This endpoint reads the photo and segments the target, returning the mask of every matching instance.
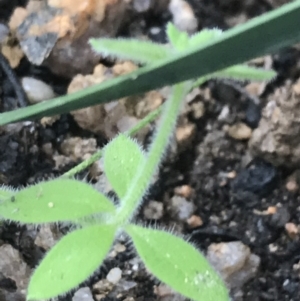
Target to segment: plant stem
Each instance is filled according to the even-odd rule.
[[[185,82],[173,86],[171,94],[164,106],[163,113],[153,141],[147,156],[145,164],[141,166],[133,180],[125,196],[121,201],[121,203],[113,222],[120,225],[128,223],[133,216],[135,212],[142,200],[142,199],[150,185],[153,177],[159,166],[163,157],[165,151],[169,143],[170,138],[174,131],[176,123],[184,97],[187,93],[190,86],[190,82]]]
[[[70,178],[72,177],[86,168],[93,163],[101,158],[103,154],[103,150],[101,149],[98,151],[89,158],[68,171],[68,172],[64,173],[61,177],[66,177]],[[162,110],[162,106],[158,107],[158,108],[151,112],[140,121],[134,127],[124,133],[131,136],[134,135],[141,129],[151,122],[158,116],[159,116]]]

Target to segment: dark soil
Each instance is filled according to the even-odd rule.
[[[205,85],[210,89],[213,99],[205,104],[205,115],[199,119],[189,116],[189,120],[197,126],[197,133],[191,145],[174,160],[168,160],[161,169],[159,182],[155,183],[145,203],[152,199],[163,202],[173,196],[175,187],[185,184],[191,186],[194,190],[193,201],[197,208],[195,214],[200,216],[204,222],[202,226],[192,230],[171,217],[168,211],[160,221],[161,224],[171,226],[175,224],[204,250],[213,242],[241,241],[250,247],[252,252],[261,257],[261,264],[257,276],[243,287],[244,296],[242,300],[253,301],[267,300],[282,301],[297,301],[300,296],[300,272],[294,266],[300,262],[300,240],[289,238],[284,227],[287,222],[300,223],[300,197],[298,192],[294,193],[288,191],[285,186],[286,179],[294,171],[275,167],[259,158],[255,158],[246,165],[245,160],[248,150],[248,142],[243,142],[221,135],[223,123],[217,119],[224,105],[230,105],[233,120],[245,122],[254,129],[259,122],[261,107],[255,104],[228,82],[218,82],[212,81]],[[0,134],[0,183],[17,187],[60,175],[72,167],[75,163],[58,171],[54,170],[54,160],[44,153],[41,147],[45,142],[51,142],[56,150],[67,136],[95,137],[100,147],[107,142],[104,138],[82,130],[76,124],[70,115],[66,114],[51,126],[43,127],[38,122],[30,123],[15,134]],[[210,1],[190,0],[202,27],[216,26],[227,29],[226,18],[243,14],[250,18],[272,9],[268,0],[236,1]],[[27,263],[33,267],[40,259],[43,253],[26,234],[26,228],[6,223],[0,230],[0,239],[21,251]],[[277,80],[268,85],[262,97],[262,103],[268,94],[284,84],[284,80],[289,79],[293,81],[300,72],[292,69],[300,57],[300,52],[292,48],[288,48],[273,56],[273,66],[279,73]],[[35,76],[51,84],[59,95],[65,93],[69,80],[58,78],[45,68],[32,66],[25,58],[15,71],[18,76]],[[129,265],[129,261],[134,258],[128,245],[128,250],[107,261],[97,274],[85,284],[91,285],[103,277],[113,267],[119,267],[124,271]],[[154,300],[153,286],[156,282],[142,270],[134,280],[139,284],[130,294],[136,300]],[[0,94],[2,112],[17,106],[15,90],[6,74],[0,70]],[[12,1],[0,0],[0,21],[6,22],[13,8],[17,5],[24,5],[24,1]],[[162,27],[169,17],[167,13],[163,16],[144,16],[147,26],[158,25]],[[278,213],[271,215],[260,215],[256,213],[281,203]],[[0,289],[14,291],[15,285],[13,281],[6,279],[0,281]],[[237,176],[232,180],[223,177],[229,171],[237,171]],[[108,295],[105,300],[122,300],[127,296],[117,297]],[[206,142],[207,135],[211,136],[211,143]],[[143,219],[142,209],[138,219]],[[70,295],[61,299],[72,299]]]

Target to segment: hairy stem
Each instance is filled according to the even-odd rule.
[[[101,149],[98,151],[89,158],[76,166],[65,173],[61,176],[64,177],[71,178],[71,177],[85,169],[96,161],[100,159],[101,158],[103,154],[103,150]],[[124,133],[131,136],[136,134],[137,132],[155,119],[160,114],[162,110],[162,106],[160,106],[160,107],[151,112],[140,121],[136,125],[126,132]]]
[[[121,204],[113,221],[117,224],[125,224],[130,221],[151,183],[152,179],[160,164],[169,142],[170,138],[173,133],[183,100],[188,91],[190,86],[190,82],[185,82],[173,86],[171,94],[164,106],[163,113],[153,141],[147,155],[145,164],[141,166],[133,180],[125,196],[121,201]]]

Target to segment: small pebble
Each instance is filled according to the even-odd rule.
[[[285,225],[285,229],[288,235],[291,239],[295,239],[298,235],[299,234],[299,230],[296,224],[292,223],[286,223]]]
[[[54,98],[56,96],[52,88],[47,84],[40,80],[34,78],[28,77],[22,77],[21,82],[22,86],[27,96],[29,101],[31,104],[35,104],[40,102]]]
[[[233,125],[228,128],[228,135],[232,138],[238,140],[246,140],[250,138],[251,138],[252,133],[252,129],[248,126],[245,124],[241,122],[240,122]]]
[[[188,201],[187,199],[179,196],[175,196],[171,198],[171,203],[169,209],[173,217],[176,218],[181,221],[186,221],[193,213],[195,209],[195,207],[193,203]]]
[[[5,24],[1,23],[0,24],[0,43],[3,42],[8,35],[9,33],[9,29]]]
[[[290,214],[287,208],[285,207],[278,207],[276,212],[272,215],[269,216],[268,224],[272,227],[278,229],[283,228],[285,225],[290,219]]]
[[[198,26],[198,22],[196,17],[191,6],[186,1],[182,0],[171,0],[169,5],[169,9],[173,17],[173,22],[176,27],[181,31],[185,31],[191,34],[196,32]]]
[[[147,219],[151,219],[156,220],[161,219],[164,213],[163,207],[163,203],[155,201],[150,201],[145,207],[143,211],[144,217]]]
[[[133,281],[128,281],[121,279],[118,284],[118,287],[122,289],[122,291],[128,291],[133,288],[137,286],[137,283]]]
[[[183,186],[179,186],[174,189],[174,193],[179,196],[181,196],[185,198],[187,198],[191,197],[193,190],[191,186],[187,185],[181,185]]]
[[[296,192],[299,188],[297,182],[293,179],[289,179],[286,184],[286,189],[291,192]]]
[[[187,148],[191,143],[196,133],[196,128],[195,124],[189,123],[182,126],[179,126],[176,130],[175,134],[177,143],[180,150],[181,151]]]
[[[252,101],[249,101],[246,109],[245,116],[245,122],[249,127],[253,129],[257,128],[258,125],[261,118],[261,110],[260,106],[256,104]]]
[[[222,276],[223,280],[227,283],[230,288],[241,288],[244,284],[255,276],[257,272],[260,262],[260,258],[256,255],[251,253],[249,247],[240,242],[231,242],[227,243],[215,243],[211,244],[208,248],[207,257],[210,262]]]
[[[194,228],[199,227],[203,225],[203,221],[200,216],[194,215],[192,215],[187,221],[187,223],[190,228]]]
[[[122,276],[122,270],[119,268],[114,268],[110,270],[106,277],[106,278],[109,282],[113,284],[117,284],[120,280]]]
[[[57,242],[60,238],[61,236],[58,231],[58,229],[54,226],[46,225],[42,225],[35,239],[34,243],[38,246],[44,249],[44,250],[48,250],[52,248]]]
[[[229,179],[234,179],[237,175],[236,171],[234,170],[230,172],[228,172],[227,177]]]
[[[262,160],[253,160],[247,167],[246,169],[240,171],[236,177],[236,178],[232,180],[231,185],[232,190],[238,199],[243,200],[246,192],[262,197],[266,195],[272,191],[276,187],[278,179],[278,174],[277,170],[274,166],[269,163]],[[242,196],[239,199],[239,193]]]
[[[72,299],[72,301],[94,301],[91,291],[89,287],[83,287],[79,289],[75,292],[75,293]]]

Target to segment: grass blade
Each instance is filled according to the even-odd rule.
[[[173,56],[166,60],[159,61],[127,75],[119,77],[73,94],[60,97],[49,101],[25,108],[10,112],[0,114],[0,125],[22,120],[33,119],[67,112],[100,103],[104,103],[130,95],[141,93],[167,85],[172,85],[179,82],[203,76],[249,60],[253,58],[277,51],[283,47],[296,43],[300,40],[300,0],[296,0],[273,11],[253,19],[246,23],[224,32],[219,38],[202,46],[198,46]]]

